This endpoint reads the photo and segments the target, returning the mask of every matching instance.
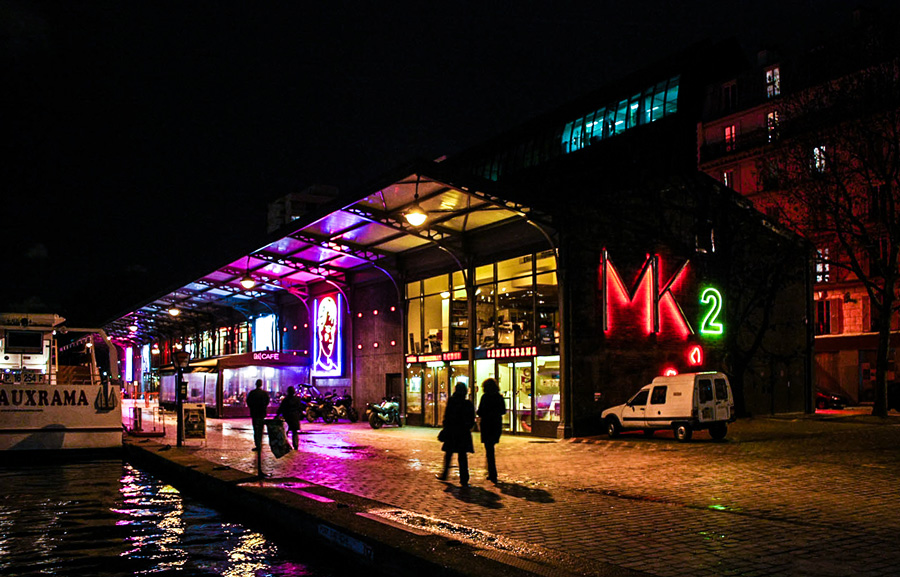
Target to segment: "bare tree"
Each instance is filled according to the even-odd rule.
[[[773,156],[766,160],[766,170],[777,171],[778,191],[769,197],[769,202],[776,205],[785,223],[812,240],[818,248],[820,266],[834,273],[842,271],[842,280],[859,282],[865,289],[872,307],[872,330],[879,335],[876,358],[875,400],[873,414],[886,417],[888,407],[886,378],[889,366],[891,319],[900,306],[898,295],[900,243],[900,60],[893,61],[865,68],[853,74],[815,86],[785,100],[780,107],[779,143]]]

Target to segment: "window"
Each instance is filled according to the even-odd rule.
[[[840,334],[842,331],[842,303],[841,299],[824,299],[816,301],[816,318],[815,335]]]
[[[734,170],[725,170],[722,174],[722,181],[724,185],[730,188],[734,188]]]
[[[652,404],[665,404],[667,391],[667,386],[658,386],[653,388],[651,397],[650,402]]]
[[[721,401],[722,400],[728,400],[728,388],[725,379],[717,378],[714,381],[716,398]]]
[[[830,267],[830,249],[826,247],[819,251],[817,251],[816,268],[816,283],[825,283],[830,282],[831,278]]]
[[[772,98],[780,95],[780,70],[777,66],[766,70],[766,89],[768,98]]]
[[[826,147],[823,145],[813,147],[812,156],[812,167],[815,172],[820,173],[826,172],[827,166],[827,154]]]
[[[736,110],[738,102],[737,101],[737,85],[735,81],[731,81],[722,86],[722,110],[725,112]]]
[[[642,390],[635,395],[628,403],[633,406],[646,406],[649,394],[649,390]]]
[[[736,141],[736,125],[731,125],[724,128],[724,134],[726,149],[728,151],[734,150],[734,146]]]
[[[767,114],[767,134],[768,142],[774,142],[778,137],[778,126],[779,120],[777,111],[772,111]]]
[[[698,386],[699,400],[701,403],[710,402],[714,400],[713,394],[712,381],[709,379],[699,379]]]

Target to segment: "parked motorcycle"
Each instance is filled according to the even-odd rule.
[[[393,425],[402,426],[400,418],[400,405],[398,396],[390,399],[384,398],[380,404],[369,404],[367,410],[367,419],[370,425],[374,429],[379,429],[384,425]]]
[[[308,422],[313,423],[320,417],[327,424],[334,423],[338,417],[338,413],[331,401],[331,396],[325,396],[313,397],[309,399],[306,411],[306,418]]]
[[[337,412],[338,418],[343,418],[348,420],[352,423],[358,422],[359,418],[358,412],[352,405],[352,396],[348,394],[345,394],[340,396],[335,396],[332,398],[332,402]]]

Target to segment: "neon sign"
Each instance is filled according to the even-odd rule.
[[[314,300],[313,313],[314,311],[313,364],[311,374],[315,376],[340,376],[342,372],[342,329],[341,298],[339,294],[333,294],[320,297]]]
[[[710,306],[702,320],[699,329],[701,334],[722,335],[724,328],[722,324],[719,320],[719,316],[721,312],[723,299],[721,294],[716,288],[708,287],[701,293],[700,302],[705,305]]]
[[[600,286],[603,294],[601,310],[603,331],[607,333],[619,333],[628,326],[644,335],[666,335],[684,340],[695,332],[684,311],[678,302],[675,295],[680,293],[688,275],[690,261],[686,260],[662,283],[660,259],[658,255],[648,255],[631,287],[627,285],[604,249],[600,269]],[[723,309],[724,299],[720,291],[712,287],[706,287],[700,297],[700,304],[708,307],[701,313],[699,333],[704,336],[721,335],[725,329],[720,319]]]
[[[688,361],[689,365],[694,366],[698,366],[702,365],[703,361],[703,353],[702,349],[699,345],[695,345],[690,348],[688,354]]]

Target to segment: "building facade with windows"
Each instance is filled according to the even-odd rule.
[[[857,178],[865,169],[859,162],[850,162],[855,145],[847,141],[851,134],[858,135],[866,117],[853,114],[843,100],[863,102],[867,97],[860,88],[873,67],[896,61],[896,47],[882,26],[858,11],[847,30],[808,49],[789,54],[762,51],[740,71],[708,86],[703,116],[698,126],[698,163],[702,171],[746,197],[772,221],[796,229],[815,244],[817,252],[814,281],[815,383],[824,392],[841,394],[853,402],[873,402],[878,335],[874,327],[878,311],[858,273],[854,270],[840,237],[856,228],[852,235],[884,246],[881,253],[888,254],[890,239],[877,231],[890,199],[890,183],[870,174]],[[838,182],[848,206],[841,217],[825,201],[799,202],[798,185],[828,178]],[[852,250],[866,276],[879,276],[864,249]],[[900,341],[899,333],[892,335],[887,380],[896,380],[892,351]],[[900,319],[895,311],[891,318],[891,332],[900,330]],[[845,171],[840,177],[835,172],[841,164]],[[836,218],[845,218],[843,226]]]
[[[272,353],[294,354],[308,360],[308,379],[322,391],[351,392],[358,408],[396,394],[408,423],[440,427],[446,400],[455,383],[465,382],[477,403],[484,378],[496,377],[507,404],[506,430],[512,433],[558,438],[602,432],[601,410],[624,401],[656,375],[722,369],[732,378],[737,405],[744,414],[809,410],[811,405],[809,303],[812,269],[808,246],[795,236],[768,223],[738,194],[696,170],[696,127],[711,72],[732,67],[734,50],[703,44],[443,162],[418,162],[400,168],[379,181],[314,208],[274,231],[267,244],[111,321],[106,329],[123,342],[167,341],[206,342],[203,332],[218,331],[242,315],[251,328],[253,319],[274,314]],[[426,222],[415,225],[406,217],[424,211]],[[183,311],[177,318],[166,314],[173,307]]]

